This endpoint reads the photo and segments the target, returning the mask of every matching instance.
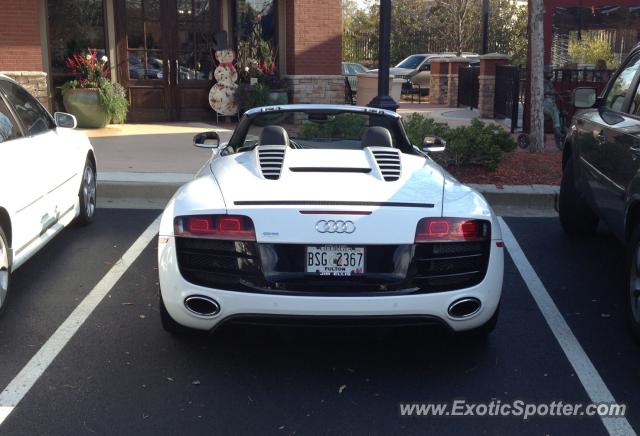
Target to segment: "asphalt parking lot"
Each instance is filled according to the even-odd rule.
[[[0,397],[1,435],[138,434],[356,434],[582,434],[633,433],[640,425],[640,348],[632,342],[624,323],[624,258],[622,248],[604,228],[593,238],[572,241],[563,235],[556,218],[504,218],[523,253],[507,257],[500,320],[486,347],[452,339],[438,331],[317,329],[294,332],[280,328],[240,327],[221,330],[217,336],[172,337],[161,329],[157,304],[156,238],[136,257],[111,288],[102,279],[158,216],[155,210],[101,209],[93,226],[67,229],[14,274],[10,306],[0,322],[0,387],[5,390]],[[627,406],[626,418],[564,417],[403,417],[398,410],[401,403],[467,401],[471,402],[510,401],[585,403],[608,396]],[[77,330],[68,330],[65,320],[97,286],[107,294]],[[24,391],[18,404],[9,404],[6,386]],[[552,306],[539,299],[548,293]]]

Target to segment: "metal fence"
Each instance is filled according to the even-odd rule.
[[[480,68],[477,66],[472,66],[468,67],[463,67],[459,69],[458,84],[458,106],[467,106],[471,108],[478,108],[479,92],[479,74]]]
[[[378,57],[378,34],[375,32],[365,32],[357,33],[356,32],[343,32],[342,39],[342,60],[352,62],[377,61]]]
[[[560,93],[556,101],[558,108],[566,114],[565,118],[567,122],[571,121],[575,111],[572,101],[572,94],[576,87],[595,87],[599,96],[605,88],[612,75],[615,70],[573,69],[565,68],[563,69],[554,69],[552,73],[551,79],[557,92]],[[520,101],[524,106],[524,120],[529,117],[528,107],[525,103],[525,97],[528,87],[528,76],[526,68],[520,68]],[[525,120],[524,124],[525,131],[528,133],[529,124]],[[549,127],[546,131],[551,131]]]
[[[514,133],[518,124],[518,115],[520,95],[520,72],[519,67],[511,65],[500,65],[496,67],[495,84],[494,109],[494,113],[496,117],[510,118],[511,122],[511,133]]]
[[[425,31],[425,32],[414,33],[408,34],[404,33],[401,38],[395,38],[392,34],[390,45],[390,60],[392,65],[396,64],[409,55],[419,53],[435,53],[448,51],[449,48],[439,35]],[[345,31],[342,35],[342,61],[365,63],[377,63],[378,59],[378,39],[379,37],[377,32],[357,32]]]

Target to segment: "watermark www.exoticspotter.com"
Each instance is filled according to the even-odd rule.
[[[602,417],[624,417],[627,409],[626,404],[608,403],[571,403],[558,400],[545,403],[533,403],[520,400],[509,401],[495,400],[488,402],[472,402],[462,399],[458,399],[449,402],[399,403],[400,415],[406,417],[416,416],[467,417],[516,417],[525,420],[534,417],[591,417],[595,416]]]

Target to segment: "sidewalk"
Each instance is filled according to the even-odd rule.
[[[456,127],[470,124],[473,119],[479,119],[484,122],[500,125],[508,131],[510,127],[509,120],[489,119],[480,118],[480,115],[477,109],[462,107],[459,108],[427,103],[414,103],[402,101],[397,112],[405,118],[413,113],[418,113],[426,117],[432,118],[437,122],[445,123],[452,127]]]
[[[217,125],[204,123],[172,123],[170,124],[134,124],[110,125],[103,129],[91,129],[83,130],[90,139],[95,149],[99,172],[132,173],[183,173],[194,174],[210,156],[211,151],[194,147],[192,140],[193,136],[204,131],[213,130],[218,132],[222,142],[226,141],[230,138],[234,125]]]

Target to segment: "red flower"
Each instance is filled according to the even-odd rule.
[[[71,55],[71,56],[66,59],[65,64],[69,70],[79,82],[81,87],[97,87],[100,79],[108,79],[110,76],[109,70],[106,62],[103,62],[97,58],[97,50],[89,48],[86,52]]]

